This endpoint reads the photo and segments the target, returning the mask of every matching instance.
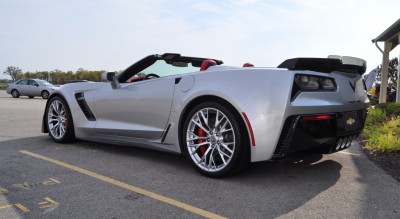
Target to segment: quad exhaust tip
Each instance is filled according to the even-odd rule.
[[[336,151],[342,150],[347,148],[351,146],[353,140],[357,139],[357,135],[350,135],[352,136],[348,136],[340,138],[339,138],[336,144]]]

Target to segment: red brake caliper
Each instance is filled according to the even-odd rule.
[[[198,137],[205,137],[206,135],[206,134],[203,129],[199,128],[198,129],[197,133]],[[203,145],[204,146],[200,146],[199,149],[200,153],[203,154],[205,153],[206,149],[207,148]],[[198,144],[202,143],[206,140],[202,139],[199,139],[198,142]]]

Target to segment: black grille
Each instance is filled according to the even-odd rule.
[[[273,155],[274,158],[284,157],[286,154],[287,150],[287,146],[290,144],[290,140],[293,133],[295,123],[296,123],[298,117],[296,116],[292,116],[287,118],[283,127],[278,143]]]
[[[78,93],[74,95],[76,96],[75,97],[79,106],[86,117],[89,121],[96,121],[96,119],[92,112],[88,106],[85,100],[84,95],[83,93]]]

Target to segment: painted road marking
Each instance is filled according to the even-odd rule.
[[[22,205],[23,204],[18,203],[14,205],[8,205],[0,206],[0,209],[4,209],[9,208],[14,206],[16,207],[25,213],[29,212],[29,209]]]
[[[187,204],[155,193],[140,188],[111,178],[90,171],[82,168],[65,163],[54,159],[24,150],[21,150],[20,152],[27,155],[40,159],[53,163],[58,165],[75,171],[92,177],[97,179],[114,185],[134,192],[154,199],[174,206],[188,211],[202,216],[208,218],[226,218],[219,215]]]
[[[47,197],[43,199],[47,201],[38,203],[38,205],[40,205],[39,209],[40,208],[47,208],[59,205],[59,203],[55,201],[48,197]]]
[[[20,203],[16,203],[18,204],[15,204],[15,206],[25,213],[29,212],[30,210],[21,204]]]
[[[0,209],[3,209],[8,208],[14,206],[12,205],[3,205],[5,206],[0,206]]]
[[[51,185],[60,184],[61,182],[53,178],[49,178],[49,180],[42,183],[44,185]]]
[[[21,184],[13,184],[12,187],[21,189],[25,189],[26,190],[31,188],[32,187],[28,184],[30,183],[25,182]]]
[[[9,190],[5,188],[0,186],[0,194],[1,194],[5,195],[9,193]]]

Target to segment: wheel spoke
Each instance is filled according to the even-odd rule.
[[[221,146],[232,154],[233,154],[233,152],[225,143],[221,143]]]
[[[224,163],[225,165],[226,163],[226,161],[224,157],[226,157],[230,159],[232,157],[228,155],[221,150],[219,149],[218,151],[220,156]]]
[[[213,168],[211,167],[216,167],[214,160],[213,154],[214,150],[214,149],[215,148],[211,149],[210,156],[208,163],[208,169],[212,168],[211,169]]]
[[[209,131],[204,127],[203,126],[201,123],[199,123],[193,119],[191,121],[204,131],[208,134],[209,134]]]
[[[219,128],[220,131],[218,132],[224,132],[222,131],[226,129],[225,128],[229,121],[227,119],[225,122],[221,127],[222,128]]]
[[[187,140],[190,141],[192,141],[202,139],[208,139],[208,137],[206,136],[203,137],[202,135],[201,137],[197,135],[190,131],[187,132],[191,135],[189,136],[193,136],[195,137],[191,137]]]
[[[198,115],[199,118],[200,122],[202,118],[204,122],[207,127],[209,127],[208,124],[208,118],[207,119],[204,114],[203,111],[199,111],[199,113],[197,113],[201,115],[200,116]],[[208,116],[208,115],[207,113],[207,118]]]

